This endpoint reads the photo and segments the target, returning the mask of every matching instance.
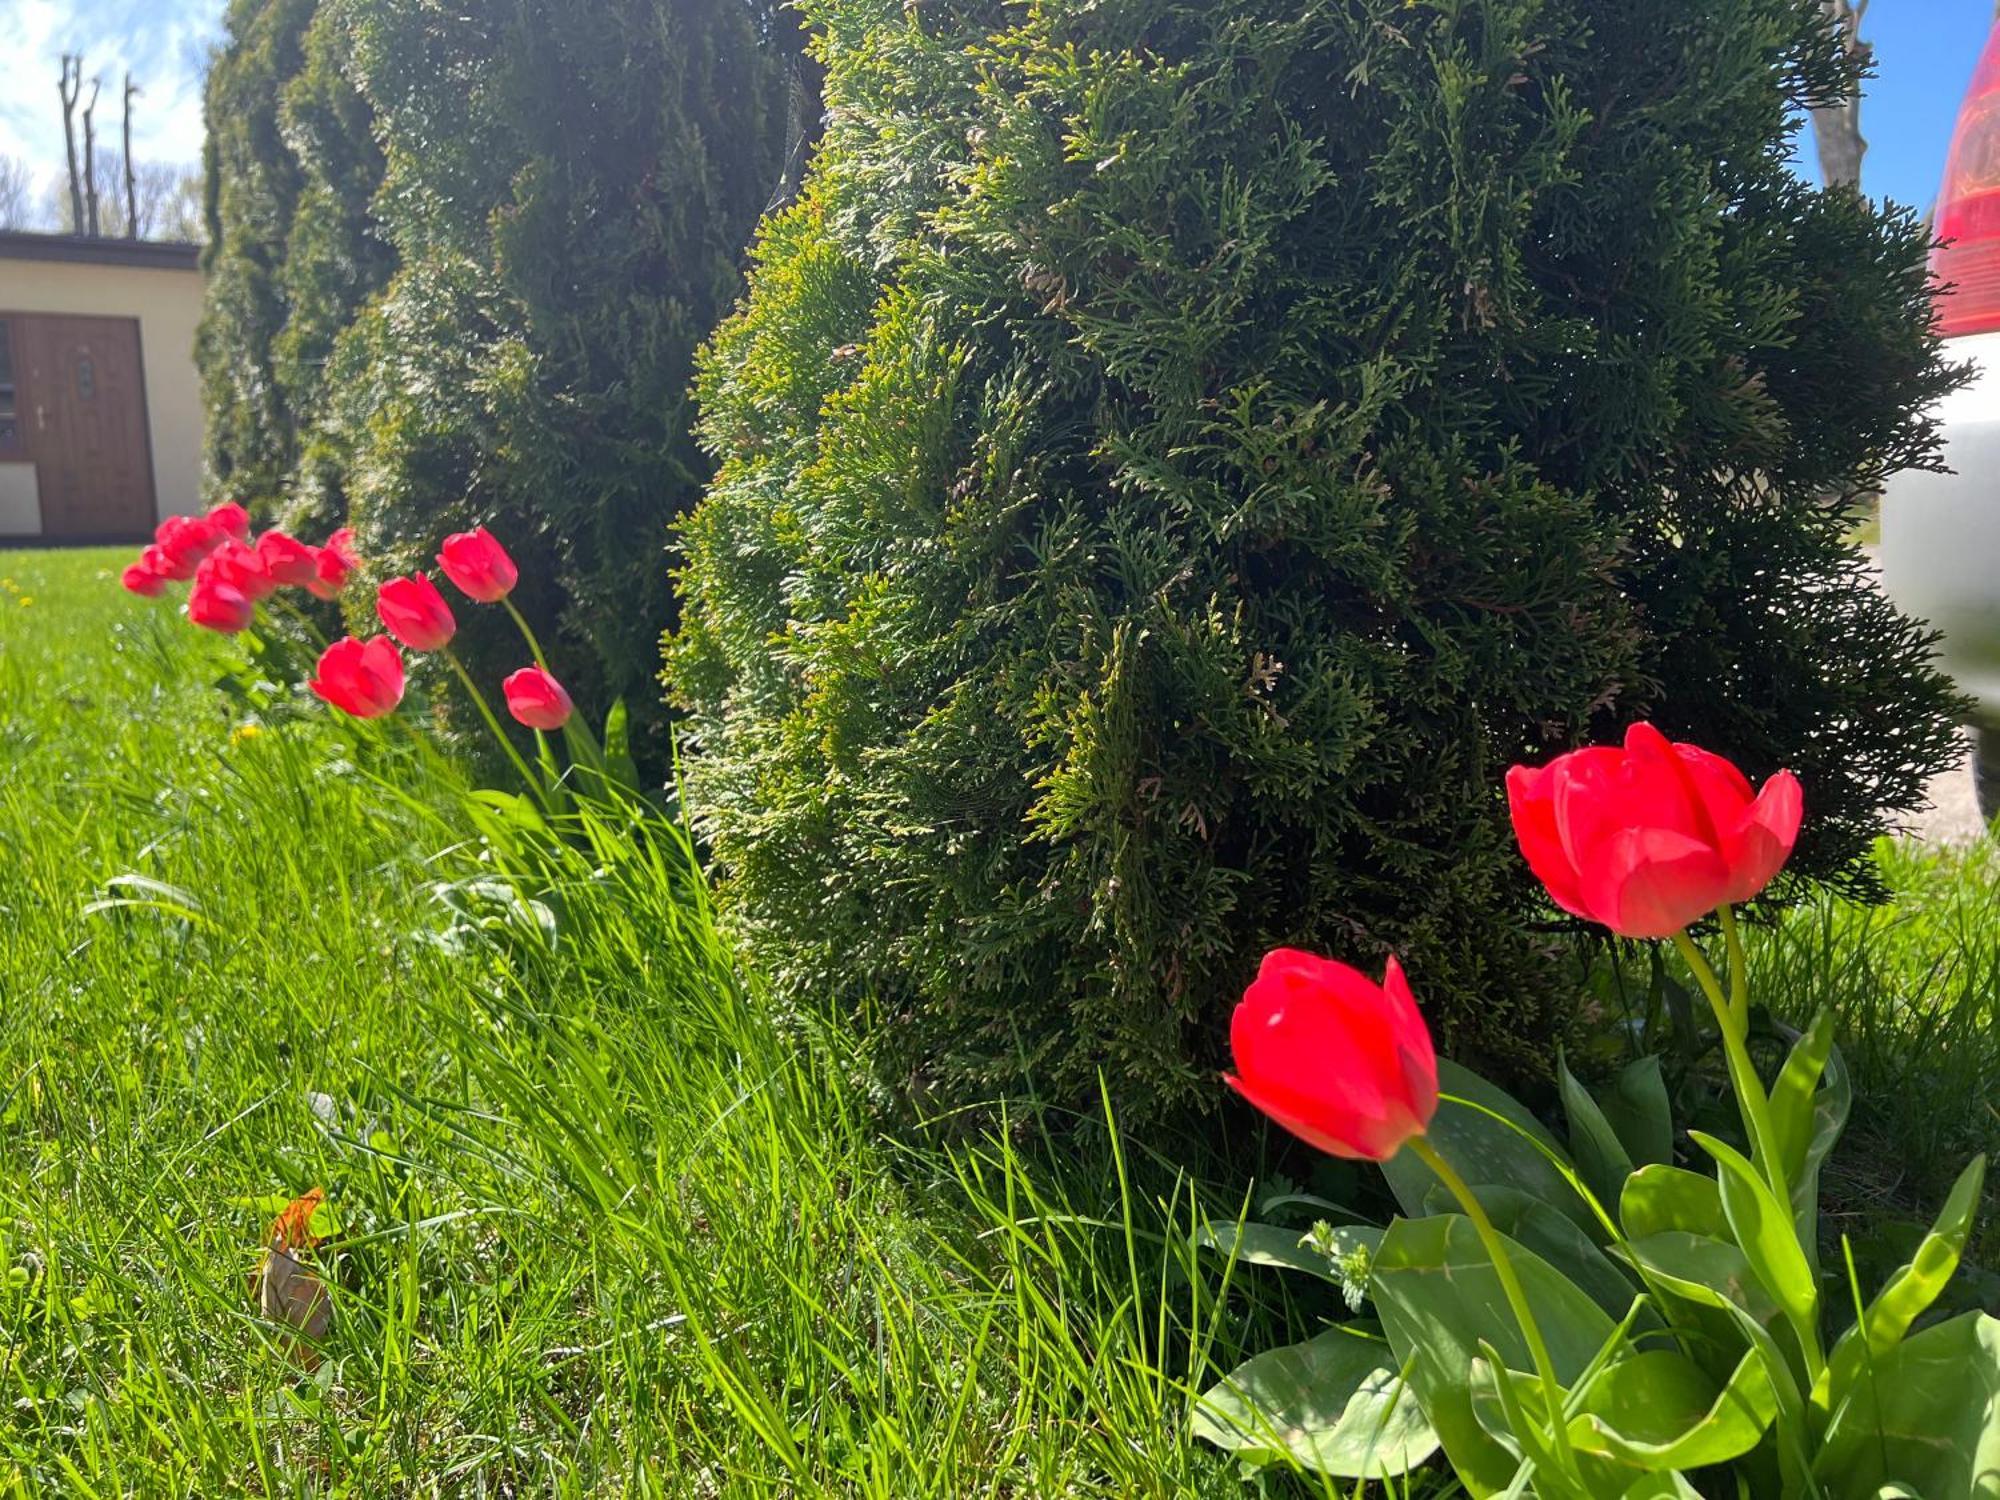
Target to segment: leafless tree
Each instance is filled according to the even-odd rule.
[[[101,79],[93,79],[91,97],[83,112],[84,136],[84,178],[86,221],[85,233],[92,237],[99,236],[99,206],[95,168],[96,153],[94,127],[94,112],[101,88]]]
[[[132,119],[132,103],[134,96],[140,92],[128,71],[125,76],[123,101],[124,105],[122,142],[123,170],[127,210],[125,234],[129,238],[139,238],[139,220],[135,166],[131,145]]]
[[[1867,143],[1860,130],[1861,96],[1858,88],[1839,104],[1812,110],[1812,123],[1822,180],[1827,187],[1844,186],[1859,189]],[[1860,31],[1870,0],[1821,0],[1828,20],[1848,54],[1865,62],[1873,52],[1869,44],[1861,39]],[[2000,13],[2000,0],[1996,0],[1996,13]]]
[[[35,174],[27,162],[13,156],[0,156],[0,230],[18,230],[30,227],[34,214],[31,196]]]
[[[100,203],[100,230],[105,236],[177,241],[196,241],[201,235],[201,176],[197,167],[185,164],[140,160],[131,166],[132,195],[105,193]],[[63,233],[84,233],[71,218],[68,197],[59,184],[52,184],[41,206],[40,220]],[[97,152],[98,172],[107,181],[126,180],[125,159],[115,147],[104,147]]]
[[[80,96],[82,55],[63,53],[59,92],[62,100],[71,208],[70,223],[81,226],[86,216],[74,127],[74,110]]]

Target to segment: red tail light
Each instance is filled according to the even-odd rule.
[[[1935,233],[1943,245],[1932,252],[1931,269],[1938,282],[1951,284],[1956,290],[1937,299],[1937,328],[1946,337],[2000,330],[2000,23],[1996,23],[1969,85],[1953,135],[1935,220]]]

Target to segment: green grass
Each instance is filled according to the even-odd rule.
[[[0,1458],[0,1493],[109,1495],[1242,1496],[1234,1464],[1186,1436],[1191,1390],[1252,1351],[1307,1333],[1322,1310],[1284,1279],[1195,1259],[1186,1242],[1205,1214],[1234,1217],[1259,1148],[1217,1159],[1212,1142],[1129,1141],[1107,1126],[1012,1111],[997,1130],[952,1121],[915,1140],[880,1133],[852,1061],[804,1020],[777,1025],[716,929],[693,856],[668,822],[597,815],[554,842],[471,793],[465,771],[395,724],[357,731],[286,688],[300,664],[276,644],[246,686],[244,651],[118,590],[107,553],[0,555]],[[1984,850],[1945,865],[1888,855],[1902,905],[1876,913],[1827,904],[1758,941],[1759,977],[1793,1009],[1836,1002],[1862,1094],[1854,1160],[1910,1164],[1881,1202],[1914,1214],[1970,1150],[1994,1140],[1996,867]],[[317,1184],[329,1192],[334,1319],[311,1371],[255,1313],[245,1287],[274,1204]],[[1345,1494],[1333,1484],[1278,1477],[1267,1495]],[[1208,1164],[1225,1187],[1182,1174],[1184,1162]]]
[[[1281,1284],[1242,1277],[1222,1302],[1221,1266],[1193,1263],[1185,1241],[1204,1208],[1188,1181],[1100,1125],[1048,1138],[1032,1118],[933,1144],[884,1141],[831,1053],[803,1027],[775,1030],[713,926],[690,854],[666,823],[600,829],[595,847],[549,844],[490,811],[477,839],[461,773],[402,733],[357,733],[279,687],[219,690],[243,652],[118,589],[106,553],[11,554],[0,563],[0,1053],[0,1490],[28,1494],[1239,1495],[1233,1463],[1186,1436],[1190,1374],[1275,1340],[1292,1315]],[[333,1203],[334,1316],[317,1370],[301,1370],[245,1290],[273,1204],[316,1184]]]

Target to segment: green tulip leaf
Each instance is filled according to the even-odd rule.
[[[1624,1491],[1619,1500],[1703,1500],[1702,1494],[1678,1473],[1653,1473],[1643,1475]]]
[[[1780,1204],[1746,1158],[1718,1138],[1697,1131],[1692,1138],[1717,1161],[1722,1204],[1735,1240],[1755,1274],[1799,1334],[1802,1344],[1817,1340],[1818,1287],[1816,1274],[1801,1243],[1789,1205]]]
[[[1570,1436],[1577,1451],[1597,1454],[1654,1471],[1689,1469],[1725,1462],[1756,1449],[1776,1415],[1777,1399],[1757,1351],[1747,1352],[1723,1388],[1687,1356],[1669,1348],[1637,1352],[1608,1366],[1584,1389],[1581,1413],[1570,1422]]]
[[[1503,1183],[1533,1196],[1568,1216],[1594,1236],[1601,1231],[1594,1214],[1551,1158],[1568,1163],[1556,1141],[1534,1115],[1511,1096],[1448,1059],[1438,1059],[1439,1081],[1442,1097],[1428,1133],[1429,1142],[1467,1183]],[[1403,1150],[1382,1165],[1383,1174],[1405,1215],[1424,1215],[1426,1197],[1440,1181],[1413,1151]]]
[[[1331,1258],[1306,1242],[1307,1237],[1297,1230],[1268,1224],[1248,1223],[1205,1226],[1194,1234],[1195,1246],[1214,1250],[1243,1263],[1304,1272],[1344,1288],[1349,1281],[1336,1270]],[[1335,1256],[1358,1252],[1371,1259],[1380,1244],[1384,1231],[1369,1226],[1341,1225],[1330,1231]]]
[[[1636,1240],[1672,1229],[1717,1239],[1727,1236],[1728,1226],[1719,1189],[1714,1179],[1668,1165],[1653,1164],[1640,1168],[1627,1180],[1619,1202],[1619,1219],[1626,1235]]]
[[[1471,1222],[1458,1214],[1394,1221],[1384,1238],[1371,1274],[1370,1292],[1398,1366],[1409,1370],[1408,1377],[1462,1482],[1477,1497],[1504,1491],[1519,1468],[1519,1460],[1483,1428],[1473,1407],[1472,1370],[1482,1339],[1498,1351],[1502,1368],[1533,1365],[1496,1273]],[[1616,1326],[1587,1293],[1526,1247],[1507,1241],[1508,1255],[1548,1345],[1558,1379],[1570,1383],[1588,1368]]]
[[[1731,1241],[1670,1229],[1627,1241],[1627,1250],[1667,1291],[1703,1306],[1724,1309],[1734,1306],[1767,1326],[1780,1314],[1780,1307],[1755,1274],[1745,1253]]]
[[[1956,1182],[1934,1226],[1919,1245],[1910,1262],[1898,1270],[1836,1345],[1816,1396],[1830,1409],[1844,1400],[1869,1368],[1879,1368],[1922,1314],[1934,1303],[1956,1272],[1980,1206],[1986,1162],[1983,1154],[1968,1165]]]
[[[1634,1279],[1569,1218],[1532,1196],[1513,1188],[1488,1184],[1471,1184],[1471,1190],[1500,1232],[1530,1248],[1588,1294],[1612,1318],[1623,1318],[1640,1289]],[[1453,1211],[1450,1193],[1441,1185],[1426,1196],[1426,1214],[1445,1214]],[[1641,1328],[1658,1328],[1658,1319],[1649,1312],[1641,1315]]]
[[[1833,1046],[1833,1016],[1830,1009],[1820,1009],[1802,1036],[1794,1045],[1770,1092],[1770,1108],[1778,1153],[1788,1181],[1794,1181],[1803,1170],[1814,1127],[1814,1101]]]
[[[1794,1045],[1771,1091],[1771,1109],[1776,1151],[1784,1172],[1800,1241],[1811,1257],[1816,1256],[1820,1167],[1833,1148],[1845,1124],[1852,1101],[1851,1084],[1843,1061],[1833,1043],[1834,1022],[1831,1011],[1822,1009]]]
[[[1607,1205],[1615,1204],[1634,1166],[1620,1138],[1590,1093],[1576,1080],[1559,1051],[1557,1078],[1568,1122],[1571,1154],[1583,1179],[1600,1202]]]
[[[1670,1100],[1658,1056],[1648,1054],[1633,1061],[1622,1070],[1611,1088],[1596,1099],[1602,1114],[1615,1132],[1632,1164],[1639,1167],[1672,1163],[1674,1130]],[[1616,1201],[1615,1191],[1605,1202]]]
[[[1922,1330],[1899,1343],[1881,1360],[1868,1362],[1847,1398],[1835,1409],[1812,1470],[1830,1500],[1878,1500],[1882,1495],[1919,1494],[1937,1500],[2000,1500],[2000,1320],[1977,1311]]]
[[[1310,1471],[1339,1478],[1385,1479],[1400,1476],[1429,1460],[1439,1444],[1415,1396],[1391,1366],[1385,1344],[1342,1328],[1331,1328],[1307,1342],[1257,1354],[1201,1397],[1193,1418],[1193,1433],[1256,1468],[1291,1461]]]

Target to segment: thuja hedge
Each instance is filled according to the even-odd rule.
[[[1657,8],[1594,0],[1101,0],[1093,5],[817,0],[832,125],[802,201],[765,230],[747,303],[706,353],[703,432],[721,475],[684,529],[683,626],[668,646],[667,681],[691,712],[688,796],[721,866],[729,908],[789,996],[834,996],[868,1026],[890,1084],[940,1103],[1022,1087],[1089,1101],[1100,1069],[1129,1117],[1208,1095],[1228,1009],[1267,946],[1302,943],[1366,964],[1399,950],[1456,1052],[1532,1070],[1572,1015],[1552,927],[1508,841],[1500,781],[1508,762],[1615,732],[1642,714],[1763,774],[1794,768],[1814,814],[1798,867],[1852,885],[1866,844],[1950,754],[1952,701],[1918,630],[1873,592],[1829,502],[1935,454],[1922,407],[1952,383],[1926,325],[1923,228],[1912,215],[1802,186],[1788,168],[1790,118],[1850,81],[1811,0],[1715,0]]]
[[[692,503],[710,469],[691,435],[694,352],[740,295],[746,243],[785,178],[788,149],[810,126],[795,95],[802,31],[780,0],[480,0],[440,7],[425,0],[233,0],[210,85],[212,282],[201,356],[211,415],[210,467],[218,492],[313,534],[348,522],[378,573],[429,567],[443,535],[484,523],[504,530],[534,584],[517,596],[593,720],[622,695],[653,768],[664,773],[669,749],[657,686],[658,638],[673,617],[665,544],[669,519]],[[515,665],[510,625],[468,620],[461,646],[485,670]]]

